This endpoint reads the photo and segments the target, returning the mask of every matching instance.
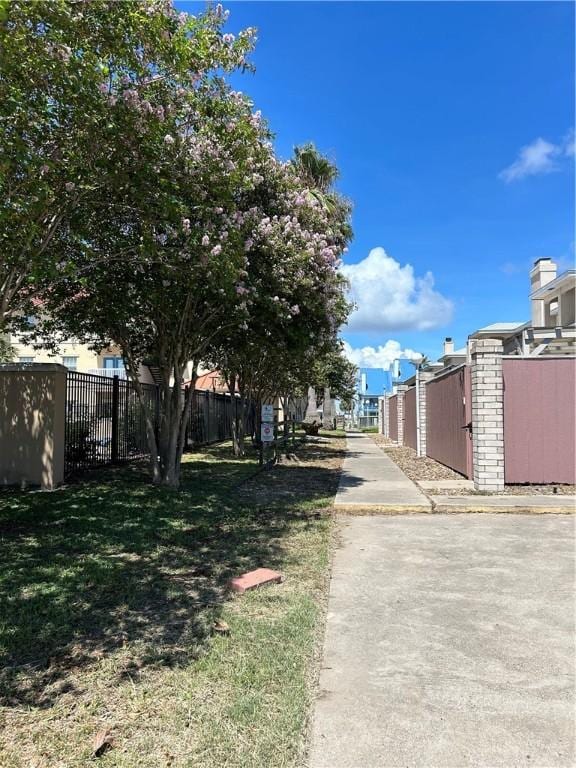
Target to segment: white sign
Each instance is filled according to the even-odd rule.
[[[273,405],[262,405],[261,410],[261,422],[274,422],[274,409]]]
[[[270,423],[261,423],[261,442],[270,442],[274,440],[274,425]]]

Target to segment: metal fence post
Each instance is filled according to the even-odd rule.
[[[112,396],[112,424],[111,447],[111,459],[112,463],[117,463],[119,455],[119,379],[118,375],[114,375],[113,379]]]
[[[154,409],[154,428],[156,445],[158,446],[159,441],[160,423],[160,387],[157,383],[155,386],[154,400],[155,398]]]
[[[192,408],[190,408],[187,419],[185,428],[184,443],[184,450],[189,450],[191,428]],[[189,384],[185,385],[184,392],[184,409],[187,406],[188,400],[191,396],[191,389]]]

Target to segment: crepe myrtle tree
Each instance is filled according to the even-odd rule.
[[[197,16],[180,13],[167,0],[125,0],[120,4],[103,0],[78,0],[67,2],[26,2],[22,0],[0,0],[0,329],[26,310],[26,303],[48,283],[76,273],[75,249],[87,242],[85,224],[117,215],[110,202],[121,202],[110,190],[124,184],[126,156],[133,154],[135,136],[146,144],[150,136],[161,133],[172,109],[177,115],[190,90],[201,86],[214,70],[225,71],[247,66],[245,58],[253,46],[253,30],[242,31],[237,37],[222,32],[227,13],[218,5]],[[126,256],[114,249],[91,254],[105,260]],[[131,206],[128,196],[122,197],[121,206]]]
[[[266,398],[281,396],[285,398],[306,379],[315,353],[346,319],[350,308],[345,297],[346,284],[337,267],[351,232],[349,224],[350,205],[329,208],[321,204],[291,163],[283,164],[269,157],[261,172],[263,181],[249,198],[240,219],[244,229],[244,248],[249,258],[237,291],[242,297],[247,316],[242,326],[222,335],[212,350],[211,361],[223,372],[232,395],[240,398],[234,428],[234,451],[241,456],[244,450],[244,416],[247,399],[259,402]]]
[[[231,329],[245,328],[247,309],[242,284],[249,261],[244,235],[244,214],[239,206],[259,186],[262,177],[253,169],[263,167],[272,154],[267,128],[248,100],[217,79],[206,80],[183,94],[179,89],[166,107],[162,129],[136,134],[131,141],[126,136],[117,182],[110,187],[108,197],[114,216],[86,217],[81,226],[86,237],[80,247],[75,238],[61,240],[77,266],[75,273],[54,283],[44,292],[45,316],[36,333],[54,340],[71,335],[99,346],[112,341],[119,345],[145,413],[153,482],[177,487],[191,401],[182,394],[185,368],[205,358],[214,340]],[[142,363],[153,364],[159,373],[160,421],[156,435],[154,416],[137,375]],[[111,260],[100,256],[105,253],[121,254]],[[164,84],[164,100],[170,95]]]
[[[340,400],[345,410],[351,409],[356,390],[357,367],[345,357],[341,339],[332,338],[319,350],[309,370],[309,376],[306,381],[308,385],[321,392],[329,388],[332,397]]]

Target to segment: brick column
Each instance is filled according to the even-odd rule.
[[[427,456],[427,445],[426,441],[427,429],[427,383],[435,377],[432,371],[420,371],[419,376],[419,401],[420,433],[420,451],[419,456]]]
[[[396,386],[397,402],[398,434],[397,444],[401,446],[404,445],[404,396],[409,387],[403,384],[399,384]]]
[[[473,476],[475,489],[485,491],[502,491],[504,487],[504,441],[503,416],[502,341],[495,339],[477,339],[472,354],[471,379],[472,391]]]
[[[390,437],[390,415],[389,406],[390,394],[384,394],[383,411],[383,435],[388,438]]]
[[[378,398],[378,434],[384,434],[384,397],[382,396]]]

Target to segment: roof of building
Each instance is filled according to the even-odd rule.
[[[440,357],[438,361],[442,361],[447,358],[458,357],[463,357],[467,355],[467,347],[462,348],[458,349],[451,352],[447,352]]]
[[[560,274],[553,280],[543,285],[531,294],[531,298],[542,298],[546,297],[548,293],[558,290],[567,284],[574,283],[576,284],[576,269],[570,269]]]
[[[211,371],[206,373],[199,375],[196,381],[195,388],[197,390],[209,390],[219,392],[228,392],[228,388],[220,372],[218,371]],[[184,383],[187,385],[192,382],[188,381]]]
[[[475,338],[479,336],[490,335],[497,337],[501,336],[506,337],[511,336],[530,324],[526,322],[505,322],[501,323],[494,323],[481,328],[469,335],[471,338]]]

